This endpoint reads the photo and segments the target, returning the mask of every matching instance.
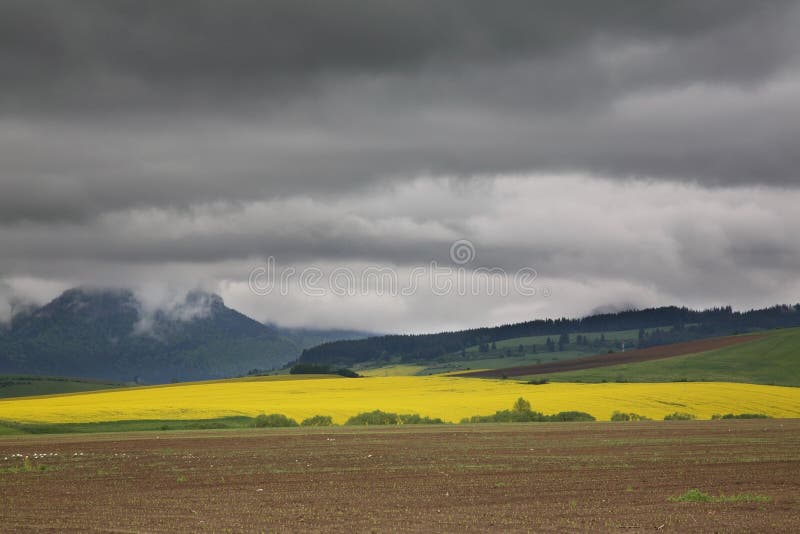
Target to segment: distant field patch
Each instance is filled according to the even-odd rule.
[[[531,365],[468,373],[463,376],[482,377],[498,377],[505,376],[509,377],[556,373],[611,366],[621,364],[632,364],[703,352],[750,342],[763,338],[759,333],[754,335],[731,336],[705,339],[681,343],[677,343],[621,352],[616,352],[537,365]]]
[[[367,377],[409,376],[413,376],[427,368],[425,366],[417,365],[390,365],[388,366],[369,369],[360,369],[356,371],[361,375]]]
[[[91,391],[122,387],[126,384],[114,382],[88,379],[57,377],[28,375],[0,375],[0,398],[6,398],[36,395],[47,395]]]
[[[299,421],[317,415],[329,415],[339,425],[355,414],[375,410],[440,418],[449,422],[509,408],[520,396],[529,400],[535,410],[550,413],[573,410],[586,412],[601,420],[609,420],[614,411],[632,412],[658,420],[676,411],[690,413],[701,419],[724,413],[761,413],[774,417],[800,417],[800,389],[758,385],[722,383],[598,384],[553,383],[535,386],[509,380],[492,380],[437,376],[346,378],[325,378],[306,375],[302,378],[269,377],[168,385],[46,397],[0,400],[0,421],[64,423],[130,420],[158,420],[205,419],[236,416],[255,416],[261,413],[280,413]]]
[[[748,342],[690,354],[652,361],[633,363],[545,375],[550,381],[573,382],[588,382],[617,381],[636,382],[709,381],[743,382],[774,385],[800,386],[800,328],[771,331],[760,338]]]

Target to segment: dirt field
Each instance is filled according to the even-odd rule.
[[[736,421],[499,425],[265,430],[168,433],[5,437],[0,440],[0,528],[3,532],[34,530],[60,532],[76,530],[192,532],[287,531],[656,531],[667,532],[712,531],[800,532],[800,420],[742,420]],[[673,503],[666,500],[694,487],[714,495],[750,493],[771,498],[767,503]]]
[[[762,334],[747,335],[713,338],[681,343],[652,347],[644,349],[598,355],[562,361],[473,372],[461,373],[453,376],[486,377],[494,378],[521,376],[572,371],[615,365],[641,362],[703,352],[739,344],[761,338]]]

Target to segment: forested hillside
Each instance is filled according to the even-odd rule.
[[[478,345],[531,336],[557,336],[586,332],[640,330],[639,346],[643,347],[760,330],[800,326],[800,304],[792,306],[779,306],[742,312],[727,307],[696,311],[683,307],[665,307],[595,315],[577,319],[547,319],[487,328],[422,335],[391,335],[326,343],[303,351],[299,361],[303,363],[319,363],[343,365],[353,365],[364,362],[397,359],[403,362],[417,362],[431,360]]]

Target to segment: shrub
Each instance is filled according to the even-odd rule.
[[[665,416],[664,419],[665,421],[674,420],[692,420],[697,419],[695,415],[683,412],[675,412]]]
[[[611,417],[611,421],[648,421],[652,419],[632,412],[629,413],[617,411],[614,411]]]
[[[523,398],[519,398],[514,404],[511,410],[506,410],[498,411],[491,415],[480,416],[480,415],[462,419],[460,423],[499,423],[522,422],[555,422],[578,421],[593,421],[596,419],[588,413],[575,411],[563,412],[552,415],[546,415],[540,412],[533,411],[529,402]]]
[[[439,418],[432,418],[425,416],[424,417],[417,414],[399,414],[400,424],[444,424],[443,420]]]
[[[530,402],[520,396],[515,402],[512,409],[516,412],[531,412],[531,406]]]
[[[333,426],[333,421],[331,416],[315,415],[315,416],[305,419],[299,424],[302,426]]]
[[[298,364],[293,366],[290,370],[290,374],[331,374],[331,370],[330,366],[326,365],[312,364]]]
[[[543,379],[534,379],[527,382],[528,384],[533,385],[544,385],[549,383],[549,379],[545,378],[541,378]]]
[[[398,424],[399,420],[397,414],[384,412],[380,410],[376,410],[371,412],[366,412],[350,417],[345,423],[345,425],[385,425]]]
[[[378,410],[361,413],[351,417],[345,422],[345,425],[389,425],[412,424],[442,424],[445,422],[438,418],[423,417],[418,414],[400,414],[385,412]]]
[[[750,413],[734,414],[730,413],[721,416],[720,419],[763,419],[770,418],[768,415],[759,413]]]
[[[268,414],[270,415],[260,414],[254,419],[254,426],[258,428],[271,427],[295,427],[299,426],[296,421],[282,414]]]
[[[522,422],[529,422],[542,421],[544,415],[538,412],[531,411],[527,412],[512,410],[503,410],[495,412],[495,414],[482,416],[480,415],[462,419],[460,423],[499,423]]]
[[[351,369],[343,368],[336,369],[327,365],[317,364],[296,364],[289,370],[290,374],[334,374],[349,378],[357,378],[361,376]]]
[[[547,421],[560,422],[580,422],[595,421],[596,419],[591,415],[585,412],[575,411],[563,411],[553,415],[547,416],[546,415]]]

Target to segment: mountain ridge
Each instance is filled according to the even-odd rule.
[[[0,373],[73,376],[153,383],[220,378],[244,374],[253,369],[268,370],[280,367],[297,358],[302,350],[316,343],[352,336],[357,332],[313,331],[313,335],[299,331],[261,323],[227,306],[219,295],[197,291],[189,292],[184,299],[166,308],[147,310],[129,289],[101,289],[81,287],[69,289],[45,305],[17,313],[0,333]]]
[[[557,341],[559,336],[589,332],[604,332],[656,328],[656,330],[640,337],[639,346],[644,347],[776,328],[800,326],[800,304],[790,305],[778,305],[767,308],[736,312],[729,306],[696,311],[685,307],[670,306],[606,313],[577,318],[541,319],[531,321],[457,331],[412,335],[385,335],[356,340],[342,340],[329,342],[304,350],[298,361],[302,363],[351,366],[367,363],[411,363],[437,361],[446,355],[463,351],[473,346],[529,336],[554,336]]]

